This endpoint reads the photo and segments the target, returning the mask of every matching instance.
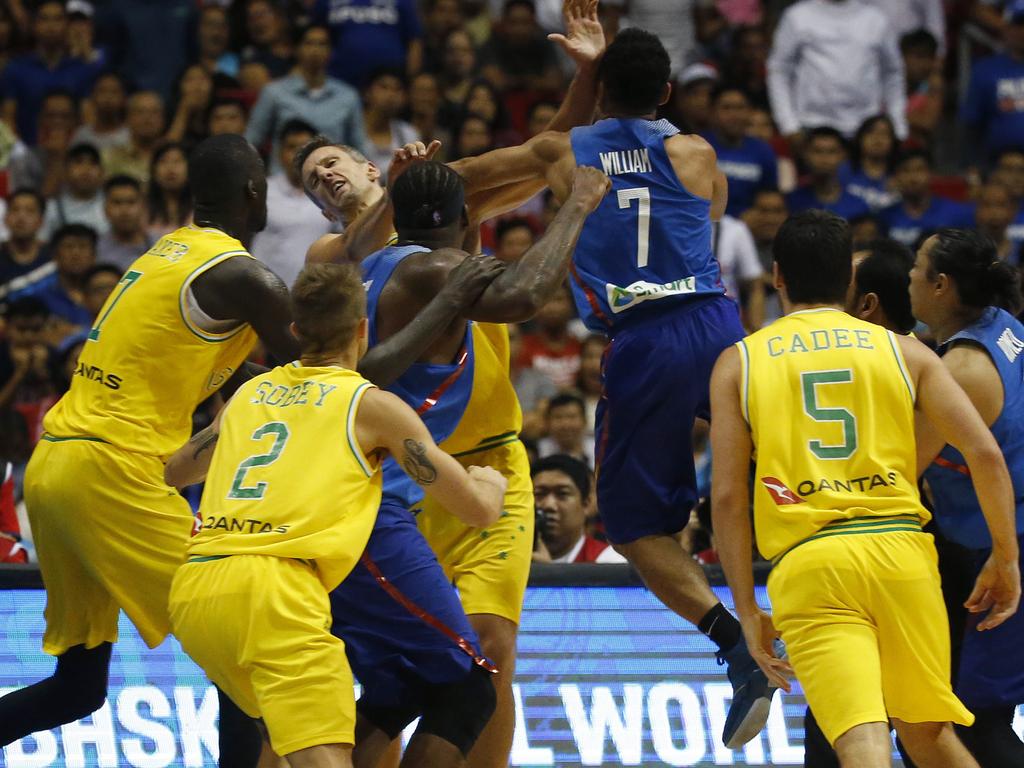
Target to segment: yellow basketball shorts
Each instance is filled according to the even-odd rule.
[[[44,652],[57,656],[76,644],[91,647],[117,640],[119,611],[123,609],[149,647],[159,646],[169,631],[167,603],[171,580],[183,560],[194,519],[189,505],[177,492],[163,482],[163,464],[158,458],[121,450],[103,442],[86,439],[60,439],[45,435],[37,446],[25,471],[25,499],[47,596]]]
[[[509,480],[501,518],[489,527],[481,529],[467,526],[427,495],[417,520],[420,530],[433,549],[446,574],[458,590],[466,615],[491,614],[519,623],[532,557],[534,530],[534,502],[529,463],[525,449],[519,439],[502,446],[456,455],[457,460],[466,467],[473,465],[493,467]]]
[[[950,650],[948,620],[940,588],[935,547],[931,534],[910,531],[869,534],[841,534],[810,541],[790,551],[772,571],[767,582],[775,626],[780,631],[792,665],[812,711],[831,744],[854,726],[896,718],[910,723],[949,721],[969,726],[975,718],[955,696],[950,683]]]
[[[264,719],[274,751],[281,756],[306,748],[328,744],[352,744],[354,740],[355,706],[353,677],[345,653],[344,642],[330,634],[331,612],[327,592],[309,563],[293,559],[259,555],[236,555],[215,559],[198,559],[182,566],[175,577],[170,594],[170,612],[174,633],[187,653],[226,694],[249,716]]]

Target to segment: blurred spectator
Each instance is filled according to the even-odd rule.
[[[313,26],[302,32],[296,52],[296,66],[292,74],[269,84],[263,90],[252,112],[245,135],[248,140],[257,147],[277,138],[285,123],[293,119],[303,120],[334,142],[342,143],[362,151],[366,145],[359,94],[345,83],[327,75],[327,64],[330,53],[330,42],[327,30],[321,26]],[[276,160],[281,148],[274,144],[272,170],[277,171]]]
[[[0,563],[28,563],[28,552],[21,544],[20,525],[16,509],[14,487],[13,465],[9,462],[3,462],[0,466],[0,517]]]
[[[772,244],[777,233],[782,224],[788,217],[789,213],[784,195],[777,190],[761,190],[755,196],[752,207],[744,214],[743,219],[751,233],[763,271],[764,298],[764,312],[763,325],[772,322],[783,314],[780,301],[773,283],[772,272]]]
[[[76,131],[71,140],[72,144],[91,144],[101,151],[113,146],[127,143],[130,137],[129,130],[125,122],[127,98],[127,90],[120,76],[112,72],[100,74],[93,87],[88,103],[88,109],[83,110],[84,124]]]
[[[5,222],[10,238],[0,245],[0,301],[13,292],[43,277],[54,269],[47,249],[40,238],[44,212],[44,200],[35,190],[17,189],[8,198]]]
[[[71,138],[78,125],[78,109],[73,96],[65,90],[55,90],[45,96],[38,117],[37,144],[10,162],[9,169],[12,184],[16,187],[26,186],[37,189],[46,197],[54,196],[60,189],[64,166],[65,154],[70,144]]]
[[[896,162],[894,178],[896,188],[902,198],[901,202],[881,212],[882,221],[888,229],[889,237],[909,247],[913,248],[922,235],[942,227],[972,227],[975,221],[970,206],[931,194],[931,178],[932,164],[930,155],[926,150],[912,149],[903,153]]]
[[[173,110],[173,117],[165,135],[166,140],[182,143],[189,147],[193,147],[208,136],[208,115],[213,102],[214,90],[214,81],[210,72],[200,64],[194,64],[185,69],[175,88],[176,103]]]
[[[917,30],[901,37],[900,45],[905,70],[907,99],[907,116],[911,140],[929,146],[942,113],[945,90],[945,83],[942,72],[942,59],[938,55],[938,43],[932,34],[924,30]]]
[[[696,57],[696,27],[695,8],[701,0],[603,0],[602,7],[609,15],[613,32],[626,27],[638,27],[649,31],[658,36],[670,56],[672,77],[676,78]]]
[[[331,33],[331,51],[330,72],[333,77],[344,80],[358,89],[363,87],[369,74],[383,66],[398,67],[412,74],[421,70],[423,58],[422,30],[415,0],[316,0],[313,13],[315,23],[328,25]]]
[[[97,263],[86,272],[83,278],[83,305],[90,314],[91,319],[95,320],[107,299],[121,279],[122,271],[114,265],[103,263]]]
[[[547,376],[531,367],[522,364],[522,330],[519,324],[508,324],[510,343],[510,374],[523,414],[523,424],[522,433],[529,439],[538,439],[543,435],[545,428],[545,413],[548,401],[558,393],[558,389]]]
[[[981,148],[990,153],[995,153],[1009,146],[1020,145],[1024,136],[1024,0],[1013,0],[1007,7],[1003,36],[1007,52],[993,55],[974,64],[961,115],[961,121],[967,125],[971,132],[966,145],[973,161],[989,160],[977,155]]]
[[[711,100],[712,93],[718,80],[718,73],[713,67],[703,64],[692,64],[680,74],[672,104],[676,114],[675,121],[684,132],[705,134],[711,129],[711,115],[712,111]]]
[[[855,244],[868,242],[879,239],[885,236],[885,228],[879,215],[873,214],[863,214],[849,220],[851,239]]]
[[[563,84],[563,78],[558,66],[556,48],[546,37],[537,22],[535,4],[530,0],[506,0],[501,19],[496,23],[493,35],[480,51],[481,74],[503,92],[513,91],[558,92]]]
[[[84,331],[70,335],[56,347],[52,356],[54,361],[52,366],[54,382],[57,390],[56,394],[61,395],[69,389],[76,370],[78,361],[88,336],[88,329]]]
[[[527,114],[527,121],[526,125],[527,129],[526,139],[532,138],[545,130],[555,117],[558,111],[560,105],[555,102],[546,100],[542,100],[533,104],[530,108]]]
[[[1009,22],[1009,16],[1013,8],[1013,0],[976,0],[970,4],[971,18],[991,32],[998,35],[1004,31]]]
[[[760,26],[742,26],[734,29],[731,54],[724,64],[723,71],[723,81],[743,90],[747,95],[752,104],[760,108],[767,109],[769,105],[766,77],[769,37],[765,29]]]
[[[440,69],[444,53],[445,41],[450,32],[463,27],[463,12],[461,7],[460,0],[426,0],[423,4],[424,37],[423,46],[423,68],[428,71],[436,71]]]
[[[109,231],[99,239],[97,247],[97,261],[115,265],[124,271],[145,251],[155,243],[146,230],[146,214],[142,186],[135,177],[124,175],[111,177],[104,185],[105,211],[109,224]]]
[[[29,444],[34,446],[41,433],[43,416],[56,400],[50,370],[50,353],[44,341],[44,332],[48,317],[45,305],[38,299],[30,297],[8,305],[5,315],[6,323],[6,338],[0,340],[0,412],[10,409],[19,415],[27,431]]]
[[[461,8],[464,19],[463,27],[469,32],[475,46],[481,46],[489,40],[493,28],[492,21],[493,14],[488,6],[487,0],[461,0]]]
[[[490,122],[481,116],[471,113],[465,115],[455,128],[453,132],[453,144],[450,155],[451,159],[459,159],[478,156],[495,148],[495,136]]]
[[[728,196],[727,213],[731,216],[739,216],[751,205],[756,191],[765,188],[778,188],[777,161],[774,151],[769,145],[748,135],[750,119],[750,105],[746,94],[737,87],[726,85],[717,87],[711,97],[711,130],[704,136],[717,153],[719,167],[728,179]]]
[[[95,231],[82,224],[68,224],[57,230],[50,242],[50,249],[56,269],[40,280],[9,296],[12,302],[31,296],[44,304],[52,322],[58,325],[54,338],[60,339],[90,324],[93,317],[83,304],[83,280],[86,273],[95,264],[97,237]]]
[[[18,27],[15,21],[10,8],[7,3],[0,3],[0,73],[4,70],[11,59],[12,53],[18,50]]]
[[[365,156],[381,169],[387,169],[395,149],[420,139],[420,135],[412,125],[398,118],[405,112],[407,99],[405,74],[400,70],[388,68],[372,74],[363,95],[363,114],[364,132],[366,136]]]
[[[766,109],[754,108],[751,112],[747,134],[768,144],[776,151],[777,164],[778,188],[784,192],[792,191],[797,186],[797,171],[795,163],[788,155],[791,149],[785,141],[777,135],[776,128],[770,112]]]
[[[535,242],[535,232],[529,221],[523,218],[509,218],[498,221],[495,231],[495,257],[506,262],[511,262],[519,259]]]
[[[106,70],[109,64],[106,51],[95,46],[94,5],[86,0],[69,0],[65,8],[67,16],[67,33],[68,47],[70,56],[92,66],[97,73]]]
[[[208,135],[213,136],[232,134],[244,136],[246,132],[248,118],[245,105],[238,99],[226,97],[215,98],[209,108],[206,119]]]
[[[728,296],[741,306],[744,327],[751,333],[760,329],[764,319],[764,273],[753,237],[745,222],[726,214],[718,222],[714,222],[712,238],[713,251],[720,265],[722,283]]]
[[[991,177],[1006,187],[1010,194],[1015,208],[1017,212],[1009,229],[1008,236],[1016,244],[1024,246],[1024,143],[1020,146],[1006,149],[996,155],[995,163]]]
[[[907,135],[905,82],[896,36],[885,14],[856,0],[801,0],[784,12],[776,30],[768,66],[768,83],[773,113],[781,132],[794,142],[802,131],[821,126],[833,126],[850,138],[864,119],[878,112],[883,102],[901,140]]]
[[[597,405],[603,393],[602,370],[603,357],[608,344],[607,338],[597,334],[590,334],[581,342],[581,360],[576,385],[584,400],[587,435],[591,440],[594,436]]]
[[[0,91],[3,95],[3,118],[27,144],[32,145],[37,142],[37,125],[41,108],[47,94],[55,90],[65,90],[75,98],[83,98],[87,95],[98,72],[95,67],[69,55],[67,40],[67,20],[63,3],[52,0],[45,0],[36,8],[33,20],[34,51],[11,59],[0,78]]]
[[[165,143],[158,148],[153,156],[147,195],[147,205],[148,233],[153,240],[190,223],[192,211],[192,196],[189,184],[187,156],[184,147],[177,143]]]
[[[625,558],[605,543],[585,534],[586,508],[590,500],[592,486],[590,469],[577,459],[566,455],[553,455],[534,462],[531,468],[538,529],[538,544],[532,558],[536,561],[566,563],[626,563]]]
[[[938,45],[939,52],[945,53],[946,25],[945,11],[942,0],[862,0],[880,10],[887,16],[890,26],[898,39],[912,32],[919,30],[925,31],[931,35]]]
[[[808,173],[808,182],[790,193],[787,198],[788,211],[793,214],[809,209],[824,209],[848,219],[871,212],[866,203],[845,189],[840,179],[840,169],[845,158],[845,143],[842,136],[836,129],[827,127],[815,127],[808,132],[803,154]]]
[[[76,144],[69,149],[65,157],[64,182],[63,190],[56,196],[47,201],[42,238],[47,239],[62,226],[73,223],[86,225],[99,234],[106,233],[108,226],[104,211],[102,190],[103,174],[99,151],[91,144]]]
[[[450,32],[443,41],[441,65],[439,75],[447,116],[442,116],[442,122],[455,122],[457,111],[465,101],[476,69],[476,56],[472,41],[468,33],[462,29],[457,29]]]
[[[977,230],[991,239],[995,245],[1000,259],[1016,266],[1020,266],[1023,246],[1020,242],[1011,241],[1007,233],[1017,212],[1009,192],[1002,184],[990,183],[984,186],[978,194],[975,212],[975,225]]]
[[[583,401],[577,394],[564,393],[555,396],[548,403],[546,415],[547,436],[538,441],[538,453],[541,459],[556,454],[565,454],[584,462],[589,468],[594,466],[594,440],[586,440],[586,428],[585,405]]]
[[[442,147],[440,151],[442,157],[447,154],[447,145],[450,139],[447,131],[439,125],[438,114],[442,103],[441,90],[437,77],[426,72],[415,75],[410,81],[409,94],[409,106],[410,122],[420,135],[422,141],[428,143],[435,139],[442,141]]]
[[[101,7],[101,16],[97,18],[103,38],[111,43],[111,54],[120,75],[140,90],[154,91],[163,99],[171,99],[172,84],[187,65],[188,43],[192,29],[195,0],[106,0]]]
[[[522,139],[519,135],[509,130],[508,119],[499,93],[491,82],[481,79],[473,82],[468,91],[460,110],[460,116],[472,114],[482,117],[488,124],[495,137],[495,145],[507,146],[521,143]]]
[[[229,49],[231,32],[228,14],[224,7],[207,3],[200,9],[197,27],[197,61],[209,74],[219,73],[233,78],[237,77],[240,63],[238,55]]]
[[[241,89],[255,98],[259,96],[265,86],[270,83],[272,79],[268,69],[262,64],[258,62],[245,62],[240,65],[238,79]]]
[[[303,188],[298,170],[294,166],[293,160],[298,149],[314,137],[315,132],[310,125],[294,119],[284,125],[278,143],[280,148],[277,165],[280,169],[267,178],[267,226],[253,238],[251,253],[291,286],[303,266],[306,252],[312,242],[330,231],[330,223],[316,206],[311,206]]]
[[[111,146],[102,152],[103,165],[106,176],[129,175],[144,183],[148,182],[150,164],[153,152],[163,136],[165,125],[165,116],[163,100],[155,91],[138,91],[129,97],[127,107],[127,124],[130,136],[126,143]]]
[[[899,199],[893,188],[892,176],[893,168],[899,149],[894,127],[888,116],[879,115],[867,119],[858,129],[850,145],[849,162],[841,168],[840,177],[842,183],[848,192],[864,201],[872,211],[879,211],[894,204]]]
[[[568,284],[564,284],[551,299],[541,307],[533,320],[534,332],[524,335],[521,364],[535,369],[548,376],[557,387],[572,387],[580,367],[581,346],[579,340],[569,332],[569,323],[576,313]]]
[[[282,7],[272,0],[248,0],[245,6],[246,30],[249,44],[242,50],[242,61],[259,63],[265,67],[272,79],[283,77],[288,74],[291,68],[294,49],[289,28],[288,19]]]

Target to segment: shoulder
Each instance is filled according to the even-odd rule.
[[[685,159],[691,163],[709,163],[714,164],[717,160],[717,155],[715,150],[707,140],[701,136],[694,134],[684,134],[680,133],[665,139],[666,150],[670,156],[679,159]]]
[[[544,131],[529,140],[529,143],[535,152],[546,159],[558,159],[571,145],[570,134],[566,132],[552,131]]]
[[[447,279],[450,272],[469,256],[466,252],[455,248],[443,248],[430,251],[415,253],[405,258],[394,270],[388,284],[418,294],[434,294]]]

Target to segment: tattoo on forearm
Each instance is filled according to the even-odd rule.
[[[203,453],[208,450],[212,450],[219,438],[219,433],[208,430],[204,430],[192,438],[190,442],[195,446],[192,458],[197,461]]]
[[[420,485],[430,485],[437,479],[437,470],[427,456],[425,447],[423,443],[412,439],[405,439],[403,443],[405,451],[403,463],[406,472]]]

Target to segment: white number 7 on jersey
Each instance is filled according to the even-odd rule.
[[[637,267],[647,267],[648,261],[650,218],[650,193],[648,188],[630,188],[617,191],[618,204],[620,209],[630,208],[633,200],[638,200],[638,231],[637,254]]]

